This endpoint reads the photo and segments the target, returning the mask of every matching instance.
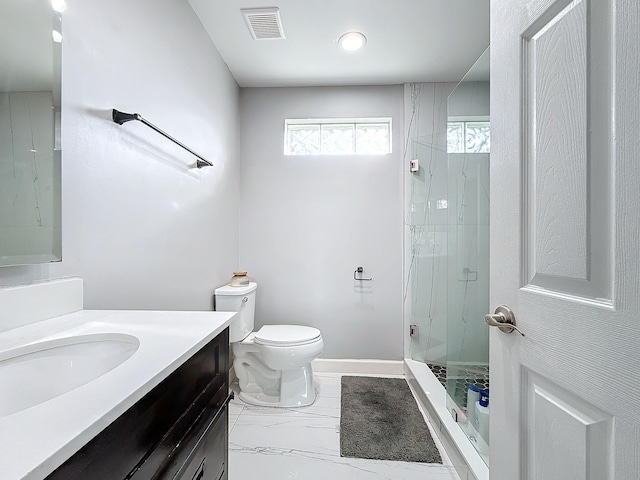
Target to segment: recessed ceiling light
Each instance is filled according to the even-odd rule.
[[[58,43],[62,43],[62,35],[59,31],[55,30],[53,30],[52,33],[52,38],[53,42]]]
[[[362,48],[366,43],[366,37],[362,33],[358,32],[349,32],[344,34],[338,39],[338,43],[345,51],[352,52],[356,51]]]

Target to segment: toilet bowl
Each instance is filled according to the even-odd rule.
[[[233,364],[240,388],[239,398],[249,404],[265,406],[286,407],[306,406],[314,403],[318,390],[318,384],[314,382],[311,361],[320,355],[324,345],[320,331],[313,327],[294,325],[265,325],[254,333],[256,283],[252,282],[248,286],[236,287],[226,285],[215,290],[216,311],[238,311],[230,326],[229,338],[234,358]]]

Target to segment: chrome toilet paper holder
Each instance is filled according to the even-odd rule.
[[[364,270],[363,267],[359,266],[354,271],[354,275],[353,273],[354,280],[361,281],[370,281],[374,279],[372,277],[368,278],[361,277],[362,274]]]

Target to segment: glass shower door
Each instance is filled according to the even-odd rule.
[[[448,185],[449,195],[448,216],[447,335],[447,407],[483,458],[488,464],[489,442],[488,424],[490,407],[489,374],[489,331],[483,317],[489,310],[489,162],[490,158],[489,115],[489,52],[488,48],[448,98]]]
[[[448,300],[447,361],[447,391],[450,411],[457,411],[458,421],[481,454],[488,454],[488,410],[477,404],[482,396],[489,396],[489,331],[483,319],[489,308],[489,154],[468,154],[449,154],[450,182],[456,186],[456,193],[450,213],[449,250]]]
[[[443,135],[416,137],[412,142],[412,158],[419,160],[421,168],[412,175],[410,210],[406,219],[411,237],[408,282],[408,290],[410,301],[410,323],[417,326],[418,331],[416,336],[411,337],[409,355],[414,360],[426,363],[444,385],[446,376],[447,294],[447,276],[448,220],[446,207],[447,191],[447,154]],[[440,139],[440,145],[437,144],[436,139]]]

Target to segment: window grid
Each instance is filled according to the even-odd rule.
[[[320,153],[324,155],[337,155],[352,154],[355,150],[355,124],[324,124],[319,126],[322,133],[321,138]]]
[[[318,125],[291,125],[287,133],[287,141],[290,152],[294,155],[312,155],[319,154],[320,146],[320,129]]]

